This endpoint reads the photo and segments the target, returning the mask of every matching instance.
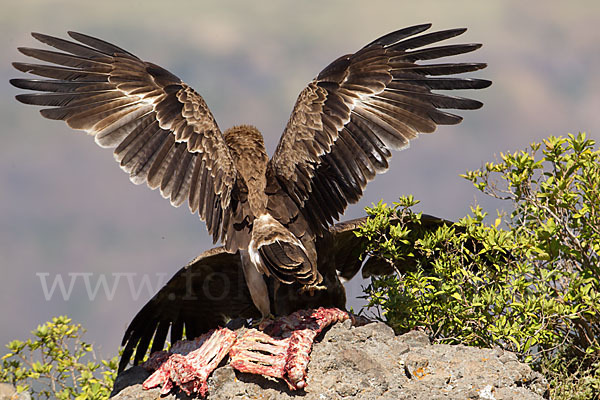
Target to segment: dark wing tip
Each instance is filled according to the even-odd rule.
[[[36,104],[31,101],[31,97],[28,95],[24,94],[20,94],[15,96],[15,99],[20,102],[24,104],[30,104],[28,105],[34,104]]]
[[[436,32],[431,33],[430,35],[439,35],[443,38],[441,40],[447,39],[461,35],[467,31],[466,27],[462,28],[455,28],[447,29]]]
[[[22,72],[26,72],[25,73],[29,72],[31,68],[30,64],[19,62],[12,62],[12,66],[16,69]]]
[[[25,85],[26,80],[21,78],[14,78],[9,80],[9,83],[13,86],[20,89],[26,89]]]
[[[37,40],[45,44],[52,45],[52,43],[58,41],[56,40],[61,41],[62,39],[49,35],[41,33],[35,32],[31,32],[31,36]]]
[[[464,109],[474,110],[479,109],[482,107],[483,107],[483,102],[476,100],[472,100],[467,108]]]
[[[448,125],[456,125],[462,122],[464,118],[462,116],[454,114],[451,115],[454,115],[456,118],[456,120],[451,123],[447,124]],[[481,105],[479,108],[484,104],[482,102]]]
[[[87,39],[94,40],[99,40],[95,38],[85,34],[78,32],[69,30],[67,33],[70,37],[78,41],[82,42]]]
[[[477,81],[475,89],[483,89],[491,86],[492,85],[492,81],[491,80],[481,79],[477,79]]]
[[[373,41],[364,47],[368,47],[377,44],[381,45],[386,46],[393,44],[403,39],[408,37],[425,31],[429,29],[432,25],[431,23],[426,23],[424,24],[416,25],[400,29],[393,32],[387,34]]]
[[[28,47],[17,47],[17,49],[20,53],[25,55],[28,56],[32,56],[30,55],[33,49]]]
[[[432,23],[428,22],[429,23],[425,23],[417,25],[407,28],[408,29],[413,29],[423,31],[428,29],[432,27]]]
[[[464,46],[469,49],[468,52],[471,52],[479,49],[484,45],[481,43],[471,43],[467,45]]]
[[[139,59],[136,56],[124,49],[106,41],[98,38],[81,33],[73,31],[67,31],[67,34],[73,39],[79,42],[96,50],[110,55],[118,53],[125,54],[136,59]]]
[[[43,39],[49,37],[48,35],[36,32],[31,32],[31,36],[36,39],[40,41],[43,41]]]

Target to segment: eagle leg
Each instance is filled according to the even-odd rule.
[[[247,331],[233,346],[230,353],[231,360],[230,365],[240,371],[284,379],[291,390],[301,389],[306,386],[306,376],[310,353],[316,336],[324,329],[334,323],[343,321],[350,318],[349,314],[336,308],[320,308],[315,310],[301,310],[284,317],[276,319],[261,332],[254,329]]]
[[[176,385],[189,395],[199,393],[202,397],[206,396],[208,390],[207,379],[209,374],[218,366],[221,361],[229,352],[236,339],[236,334],[227,328],[220,328],[209,332],[193,340],[180,341],[173,345],[170,352],[161,351],[153,353],[148,360],[142,366],[150,370],[154,370],[153,374],[144,381],[143,388],[150,389],[162,385],[161,394],[166,394]]]
[[[257,321],[252,323],[251,326],[252,327],[262,331],[263,330],[268,326],[274,322],[275,318],[272,314],[268,314],[268,315],[262,317],[258,320]]]

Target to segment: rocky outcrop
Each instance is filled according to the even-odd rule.
[[[307,387],[304,391],[290,392],[285,383],[260,376],[240,373],[225,365],[215,370],[209,379],[209,399],[290,399],[298,397],[305,400],[348,399],[421,399],[425,400],[442,399],[513,399],[526,400],[543,399],[549,386],[544,378],[524,364],[519,362],[514,354],[498,349],[481,349],[472,347],[431,344],[425,334],[415,331],[397,337],[391,328],[382,323],[374,323],[359,327],[352,327],[349,321],[333,326],[313,348],[308,371]],[[146,391],[141,388],[141,383],[150,374],[140,367],[134,367],[121,374],[115,383],[114,400],[139,399],[155,399],[159,397],[157,389]],[[166,396],[162,399],[188,399],[184,394]]]

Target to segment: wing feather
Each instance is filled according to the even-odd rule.
[[[76,32],[69,32],[72,41],[37,33],[32,34],[37,40],[59,51],[19,47],[20,52],[27,56],[50,64],[14,63],[15,69],[50,79],[14,79],[10,82],[17,87],[36,92],[18,95],[16,99],[24,103],[48,107],[40,111],[48,119],[63,120],[73,129],[81,129],[94,136],[99,146],[114,148],[115,158],[136,184],[145,183],[153,189],[160,188],[161,195],[177,206],[188,200],[190,210],[206,220],[208,229],[215,240],[227,242],[226,233],[234,231],[222,227],[230,207],[231,193],[236,181],[237,173],[230,153],[222,134],[202,97],[173,74],[154,64],[143,61],[125,50],[102,40]]]
[[[163,349],[169,330],[171,343],[184,338],[184,329],[187,339],[192,339],[212,329],[225,324],[231,319],[260,317],[260,313],[254,306],[244,279],[239,254],[228,253],[222,246],[205,252],[177,272],[169,281],[137,314],[130,323],[124,335],[122,343],[124,348],[119,365],[119,371],[124,369],[134,354],[134,364],[139,363],[147,353],[150,341],[152,340],[151,352]]]
[[[325,68],[300,94],[270,164],[273,173],[285,191],[303,211],[314,233],[323,233],[332,220],[338,218],[348,204],[359,200],[368,181],[372,180],[376,173],[387,170],[392,151],[408,147],[409,143],[420,134],[433,132],[438,125],[459,123],[463,118],[444,109],[477,109],[483,105],[480,101],[432,92],[432,90],[478,89],[488,87],[492,82],[481,79],[456,77],[455,74],[476,71],[485,67],[483,63],[441,63],[421,64],[417,62],[470,53],[480,48],[480,44],[467,44],[428,46],[464,33],[466,29],[452,29],[423,34],[431,25],[425,24],[410,27],[393,32],[375,40],[355,53],[340,57]]]

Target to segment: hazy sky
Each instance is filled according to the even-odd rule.
[[[24,339],[34,327],[56,315],[66,314],[89,329],[87,339],[102,346],[102,356],[114,355],[127,323],[153,293],[143,289],[137,297],[134,293],[145,276],[154,288],[200,252],[212,247],[203,224],[185,208],[175,209],[156,192],[131,184],[107,150],[97,147],[89,136],[69,130],[64,123],[42,119],[35,108],[18,104],[13,97],[19,91],[8,84],[10,78],[24,76],[9,65],[11,61],[25,61],[15,47],[36,45],[28,32],[35,31],[62,36],[70,29],[101,37],[172,71],[202,94],[223,130],[237,123],[252,123],[263,132],[270,153],[274,149],[298,93],[323,67],[342,54],[353,52],[382,34],[410,25],[432,21],[435,30],[467,26],[468,32],[452,42],[481,42],[485,47],[461,59],[489,63],[489,68],[473,75],[495,81],[490,88],[471,95],[485,103],[484,109],[462,113],[466,120],[458,126],[445,127],[414,142],[410,149],[394,156],[390,170],[370,184],[361,202],[349,208],[344,219],[363,215],[363,207],[382,198],[389,202],[409,193],[422,201],[419,210],[453,220],[466,214],[475,201],[492,210],[504,206],[477,193],[459,174],[482,165],[503,151],[516,150],[547,136],[585,131],[597,139],[600,118],[600,3],[593,1],[566,2],[482,1],[271,1],[30,1],[4,2],[0,19],[0,114],[2,121],[0,158],[0,264],[3,274],[0,283],[0,345],[16,338]],[[73,294],[64,301],[57,287],[52,296],[45,296],[43,284],[45,278],[48,291],[58,275],[68,288],[73,278]],[[115,293],[98,292],[91,301],[88,294],[103,277]],[[361,294],[356,282],[349,297]]]

